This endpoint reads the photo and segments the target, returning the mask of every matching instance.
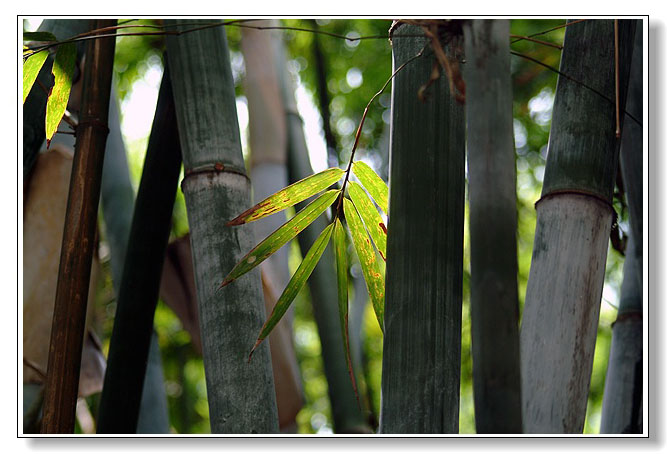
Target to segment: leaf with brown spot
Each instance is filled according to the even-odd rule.
[[[388,215],[388,187],[372,168],[362,161],[357,161],[352,164],[352,169],[354,173],[371,196],[384,213]]]
[[[387,240],[386,229],[378,211],[368,195],[359,184],[352,182],[348,182],[348,189],[350,197],[354,205],[364,222],[367,230],[382,258],[386,261],[386,248]]]
[[[54,77],[54,85],[49,93],[46,108],[45,125],[47,145],[49,143],[57,129],[58,125],[65,114],[72,86],[76,59],[76,47],[74,43],[68,43],[59,45],[52,68],[52,73]]]
[[[359,259],[366,284],[378,322],[383,332],[384,302],[384,296],[385,288],[383,275],[380,272],[379,265],[377,261],[375,251],[369,239],[360,217],[352,202],[347,198],[343,198],[343,206],[345,215],[351,234],[356,251]]]
[[[312,175],[286,187],[265,199],[227,223],[228,226],[239,225],[258,220],[294,205],[314,195],[330,186],[341,178],[345,171],[339,168],[330,168],[319,173]]]
[[[254,268],[292,239],[309,225],[327,209],[334,202],[341,190],[329,190],[317,198],[260,243],[247,254],[241,260],[232,270],[219,287],[223,287]]]
[[[254,351],[269,334],[285,313],[296,296],[304,285],[306,281],[319,261],[330,239],[334,225],[333,223],[326,227],[313,244],[289,282],[282,294],[276,303],[272,312],[264,324],[261,330],[257,340],[249,355],[248,361],[250,361]]]

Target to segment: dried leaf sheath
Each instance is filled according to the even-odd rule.
[[[325,189],[340,179],[345,171],[339,168],[331,168],[317,174],[310,176],[288,186],[265,199],[227,223],[228,226],[239,225],[258,220],[294,205],[312,196]]]
[[[248,361],[250,360],[254,351],[269,334],[285,313],[300,290],[303,286],[317,264],[328,243],[332,233],[334,224],[331,224],[325,228],[311,248],[296,271],[274,307],[273,311],[263,326],[257,340],[250,353]]]
[[[234,268],[224,280],[220,286],[223,287],[254,268],[285,244],[292,239],[307,227],[331,205],[338,196],[339,190],[331,190],[326,192],[308,205],[295,216],[278,229],[249,252]]]
[[[343,203],[345,216],[352,236],[355,249],[359,258],[362,270],[375,313],[379,324],[382,331],[384,331],[384,295],[385,289],[384,282],[384,278],[379,269],[375,253],[369,237],[363,225],[362,221],[353,204],[349,199],[344,198]]]

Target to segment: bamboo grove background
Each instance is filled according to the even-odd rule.
[[[299,119],[288,127],[289,155],[278,159],[290,169],[281,187],[255,190],[269,194],[290,182],[330,166],[344,165],[349,158],[357,126],[366,104],[391,74],[391,48],[386,38],[348,42],[334,37],[291,30],[270,32],[284,40],[285,70],[292,80],[278,80],[286,106],[296,111],[295,90],[299,109],[304,109],[304,98],[319,116],[321,158],[309,163]],[[380,412],[380,384],[382,373],[382,337],[367,297],[358,264],[352,266],[350,329],[362,410],[355,408],[344,363],[334,366],[324,364],[338,343],[320,337],[317,327],[332,317],[337,324],[337,314],[323,316],[325,309],[312,307],[310,293],[327,288],[325,275],[321,285],[315,280],[298,295],[290,315],[303,395],[303,407],[296,413],[296,430],[301,433],[329,433],[340,428],[361,427],[376,431]],[[541,196],[557,74],[524,58],[512,56],[510,65],[513,100],[513,122],[516,165],[516,226],[519,312],[523,311],[536,224],[535,202]],[[202,356],[202,344],[191,309],[176,306],[161,299],[156,308],[148,375],[163,382],[169,421],[152,421],[172,433],[208,433],[211,429]],[[127,163],[116,167],[115,177],[103,177],[101,214],[127,210],[127,204],[114,207],[108,196],[119,188],[103,188],[110,181],[123,182],[131,213],[132,193],[138,191],[147,148],[150,154],[150,119],[137,119],[131,109],[139,103],[155,102],[165,64],[162,53],[165,43],[164,36],[135,36],[117,38],[113,71],[112,101],[121,107],[116,115],[123,132],[130,122],[146,122],[143,134],[114,138],[126,147]],[[624,258],[610,243],[607,257],[604,287],[587,408],[584,433],[599,433],[603,394],[611,341],[611,330],[621,298]],[[99,336],[105,357],[108,351],[117,299],[118,261],[113,254],[126,249],[114,245],[117,228],[108,225],[99,232],[99,270],[89,322]],[[249,132],[248,110],[252,108],[252,81],[246,80],[246,69],[253,63],[244,60],[241,28],[226,27],[241,137],[241,148],[247,167],[262,173],[261,144]],[[463,305],[461,329],[461,381],[459,433],[475,433],[472,372],[470,306],[470,257],[468,195],[466,191],[463,251]],[[388,159],[390,108],[390,93],[388,89],[369,110],[357,158],[370,163],[386,181],[389,175]],[[390,20],[302,20],[282,20],[285,26],[312,28],[351,37],[387,34]],[[182,254],[190,230],[180,181],[176,193],[165,270]],[[559,68],[561,50],[525,40],[510,44],[512,51],[528,55],[554,68]],[[510,33],[526,36],[564,24],[563,20],[510,20]],[[314,240],[300,239],[287,247],[283,258],[292,273],[300,263],[301,253]],[[621,232],[629,232],[628,211],[619,197],[613,199]],[[561,28],[539,37],[545,41],[562,45],[565,29]],[[96,415],[101,403],[99,393],[94,393],[85,399],[91,415]],[[349,402],[332,407],[329,387],[337,385],[336,396],[346,395]],[[77,422],[77,432],[90,431]],[[24,29],[32,29],[36,24],[24,22]],[[152,93],[148,98],[138,99],[139,93]],[[329,304],[336,306],[335,292]],[[129,219],[121,229],[129,229]],[[158,346],[160,358],[154,362]]]

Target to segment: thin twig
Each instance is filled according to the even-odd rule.
[[[543,45],[555,48],[561,50],[563,49],[563,46],[561,45],[545,41],[539,40],[532,38],[529,36],[524,36],[511,34],[509,38],[520,38],[520,40],[525,40],[537,43]],[[517,42],[519,41],[517,39],[517,41],[513,41],[512,43]]]
[[[427,43],[420,51],[397,68],[387,80],[383,86],[369,101],[366,106],[361,119],[355,136],[355,140],[353,145],[351,154],[346,171],[345,179],[341,188],[341,193],[335,212],[333,222],[339,215],[345,189],[348,181],[354,157],[359,141],[364,122],[371,104],[379,95],[383,93],[386,88],[395,76],[407,65],[418,58],[422,56],[428,44]]]
[[[557,69],[530,56],[513,51],[510,51],[510,54],[524,58],[542,66],[579,85],[585,88],[590,90],[609,102],[615,104],[614,100],[611,99],[599,91],[592,87],[562,72]],[[642,126],[642,122],[635,118],[632,114],[625,110],[622,112],[634,121],[640,126]]]
[[[542,35],[558,29],[570,26],[587,20],[589,19],[581,19],[579,20],[578,20],[563,24],[544,31],[529,35],[526,37],[522,37],[515,40],[510,43],[512,44],[521,41],[528,38],[532,38],[533,37]]]

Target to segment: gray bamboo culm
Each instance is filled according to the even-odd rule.
[[[613,213],[611,202],[618,161],[619,142],[616,138],[615,105],[614,20],[589,20],[567,27],[560,70],[571,78],[559,77],[554,107],[542,196],[536,205],[537,219],[532,259],[520,334],[523,424],[525,433],[581,433],[583,429],[592,367],[605,269],[605,264]],[[619,20],[620,108],[624,109],[634,37],[635,20]]]
[[[336,278],[333,251],[329,245],[308,280],[308,284],[311,294],[313,312],[321,343],[324,370],[328,385],[328,393],[331,405],[334,431],[338,433],[365,433],[369,431],[354,392],[347,368],[338,312]],[[287,110],[288,172],[290,182],[294,182],[313,174],[303,129],[303,123],[298,114],[294,92],[285,64],[284,50],[281,43],[278,48],[278,73],[283,93],[283,101]],[[326,217],[319,217],[297,237],[301,251],[305,254],[328,223]],[[297,210],[308,204],[308,200],[297,205]]]
[[[643,145],[642,126],[626,116],[623,131],[620,154],[620,162],[628,208],[630,228],[629,237],[626,249],[620,302],[616,321],[612,326],[612,338],[603,400],[600,433],[642,433],[643,361],[643,250],[642,246],[643,238],[643,196]],[[635,40],[626,109],[635,118],[642,122],[643,90],[643,45],[642,22],[638,21]]]
[[[519,309],[517,283],[517,245],[516,172],[513,137],[512,94],[509,45],[509,20],[469,20],[464,26],[465,50],[467,63],[465,71],[470,232],[471,288],[471,323],[476,433],[522,433],[521,415],[519,340]]]
[[[380,433],[457,433],[459,426],[462,294],[465,132],[464,109],[449,92],[447,79],[443,76],[429,88],[426,102],[419,101],[418,90],[430,77],[434,56],[426,56],[413,61],[395,76],[393,83],[390,158],[390,197],[389,204],[381,411]],[[393,39],[394,69],[415,55],[426,45],[426,38],[407,38]],[[420,34],[421,28],[403,25],[394,31],[394,36]],[[450,58],[462,58],[453,54],[453,46],[460,42],[459,36],[446,48]]]
[[[252,226],[228,227],[224,224],[250,206],[250,187],[242,156],[233,82],[225,33],[221,26],[167,38],[167,46],[185,174],[182,187],[185,197],[190,229],[199,310],[211,427],[212,433],[274,433],[278,431],[277,410],[268,342],[264,342],[254,353],[252,361],[248,364],[248,355],[266,318],[259,271],[255,270],[222,289],[218,288],[223,279],[238,261],[254,246]],[[168,20],[167,24],[176,25],[179,20]],[[186,26],[180,25],[176,29],[183,30]],[[203,24],[211,21],[194,21]]]

